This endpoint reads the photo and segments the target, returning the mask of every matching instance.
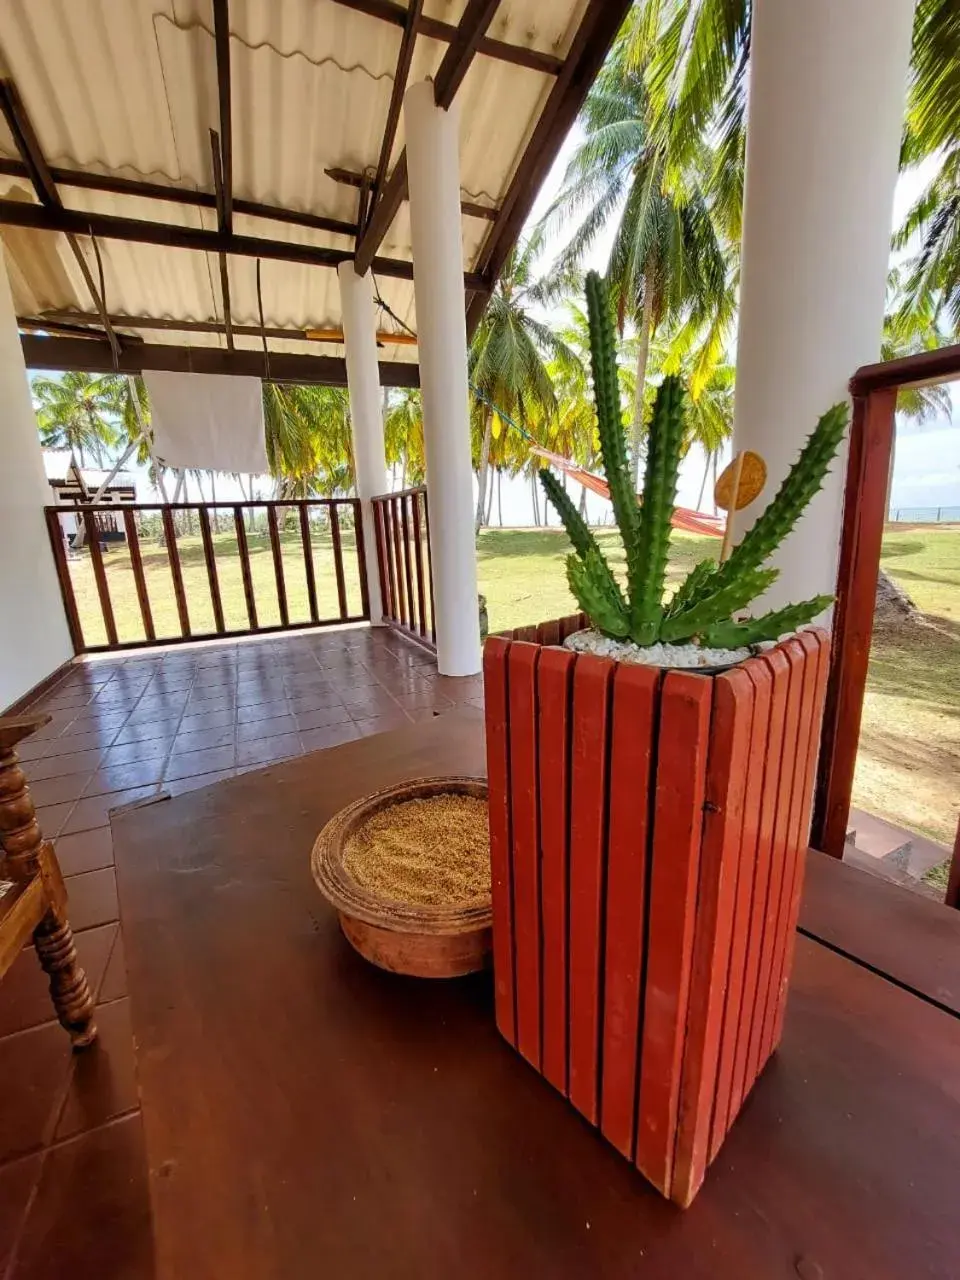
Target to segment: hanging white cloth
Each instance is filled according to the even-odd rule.
[[[143,375],[149,397],[155,451],[167,466],[256,475],[267,473],[261,379],[253,377],[153,371]]]

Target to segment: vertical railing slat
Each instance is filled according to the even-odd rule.
[[[259,631],[254,591],[250,568],[247,538],[243,515],[243,506],[235,505],[233,509],[242,580],[249,625],[252,631]]]
[[[386,569],[387,562],[386,551],[386,543],[383,516],[383,499],[375,498],[372,504],[373,508],[379,583],[380,587],[381,610],[384,617],[389,618],[392,614],[392,603],[390,599],[388,579]]]
[[[309,514],[307,502],[300,502],[299,507],[300,530],[303,551],[307,590],[311,621],[317,623],[319,619],[314,565],[313,561],[312,540],[309,525]]]
[[[218,578],[218,573],[213,543],[208,510],[205,506],[201,506],[199,510],[200,526],[214,618],[217,632],[222,634],[225,629],[225,624]]]
[[[399,621],[399,610],[397,582],[394,559],[393,518],[392,507],[389,497],[385,497],[382,501],[381,508],[385,549],[386,550],[385,563],[388,583],[389,605],[388,620],[395,622]]]
[[[424,488],[422,495],[427,545],[427,562],[430,608],[430,633],[432,641],[436,643],[436,622],[432,565],[432,554],[430,536],[429,501],[428,490]]]
[[[361,617],[368,620],[370,616],[369,588],[368,584],[365,545],[365,537],[363,525],[361,504],[358,499],[353,499],[353,510],[356,548],[358,559],[358,568],[361,597]]]
[[[97,590],[109,645],[114,646],[118,645],[118,638],[110,594],[100,546],[99,533],[95,512],[86,508],[84,515],[86,533]]]
[[[411,554],[411,534],[407,508],[409,495],[405,494],[399,497],[401,517],[401,527],[404,559],[406,586],[406,596],[408,604],[408,625],[411,630],[417,630],[414,599],[414,587]]]
[[[427,637],[427,623],[425,603],[424,570],[422,547],[422,539],[423,535],[420,514],[420,494],[415,492],[412,496],[412,518],[417,591],[417,599],[419,622],[418,630],[421,637]]]
[[[329,513],[339,608],[341,620],[348,618],[348,610],[343,560],[342,544],[337,506],[332,502],[329,507]]]
[[[123,510],[124,524],[134,580],[141,614],[145,638],[153,642],[156,637],[147,585],[144,572],[134,510],[128,507]]]
[[[165,507],[162,513],[162,520],[169,563],[170,567],[182,636],[190,637],[191,631],[184,584],[180,562],[172,511],[169,507]]]
[[[83,631],[63,543],[63,533],[59,513],[47,507],[46,514],[48,530],[65,612],[67,623],[75,653],[79,654],[85,651]]]
[[[281,624],[286,627],[289,623],[289,617],[286,593],[281,544],[275,506],[270,504],[267,509],[268,527],[273,563]]]
[[[394,496],[390,498],[391,511],[391,517],[398,596],[398,612],[397,621],[407,626],[407,610],[403,563],[401,549],[401,527],[397,511],[397,500]]]

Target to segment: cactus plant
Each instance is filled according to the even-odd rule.
[[[592,368],[601,454],[614,513],[626,555],[626,591],[621,588],[591,531],[555,477],[545,468],[539,473],[542,487],[559,515],[574,548],[567,560],[568,583],[580,606],[602,634],[639,645],[701,643],[713,648],[736,648],[766,640],[774,640],[808,622],[827,607],[833,597],[823,595],[751,618],[737,616],[778,578],[778,570],[762,566],[790,532],[821,485],[843,437],[848,417],[846,405],[837,403],[822,416],[774,498],[723,565],[706,559],[697,565],[668,602],[663,600],[674,503],[685,432],[682,380],[667,376],[657,391],[650,426],[642,504],[638,504],[630,479],[618,382],[614,324],[605,283],[594,271],[586,279]]]

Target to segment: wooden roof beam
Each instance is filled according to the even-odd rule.
[[[497,10],[499,0],[467,0],[467,5],[434,79],[434,101],[443,109],[449,108],[476,54],[478,46]],[[408,192],[407,160],[404,148],[371,216],[357,248],[355,270],[362,276],[371,266],[375,255]]]
[[[478,52],[485,56],[550,75],[559,75],[563,65],[563,59],[555,55],[483,36],[478,43]],[[334,0],[334,3],[402,28],[406,25],[408,8],[391,0]],[[458,27],[435,18],[423,17],[419,25],[420,33],[429,38],[448,43],[453,43]]]
[[[398,58],[383,137],[372,189],[370,209],[375,208],[383,188],[394,143],[415,44],[418,25],[422,14],[423,0],[410,0]]]
[[[25,333],[21,339],[25,362],[29,369],[137,373],[155,370],[264,377],[264,353],[254,350],[227,350],[217,347],[185,347],[162,344],[138,344],[123,348],[116,365],[109,343],[81,337],[45,337]],[[271,352],[269,359],[271,381],[347,386],[345,359],[339,357]],[[380,361],[380,385],[387,387],[419,387],[419,366],[411,362]]]
[[[335,268],[342,262],[354,260],[353,252],[234,234],[230,235],[215,231],[101,214],[87,214],[65,208],[49,209],[20,201],[0,200],[0,225],[11,225],[66,234],[91,234],[103,239],[112,239],[206,252],[219,253]],[[405,260],[377,257],[371,264],[374,272],[382,277],[413,280],[413,264]],[[472,291],[485,290],[486,284],[478,273],[466,272],[464,276],[465,289]]]
[[[18,325],[23,329],[35,331],[62,331],[65,335],[105,338],[105,332],[94,327],[102,322],[98,314],[65,310],[49,310],[37,316],[18,316]],[[109,318],[114,328],[185,333],[225,333],[225,324],[217,320],[197,320],[143,317],[112,313]],[[266,326],[266,338],[310,342],[343,342],[343,331],[338,328],[310,327],[302,328]],[[377,334],[377,343],[382,346],[392,345],[413,346],[418,342],[412,334],[379,330]],[[233,324],[233,331],[236,336],[261,338],[260,325]],[[133,342],[143,338],[132,337]]]
[[[0,108],[13,137],[14,141],[38,198],[44,208],[55,211],[61,210],[63,206],[52,172],[47,164],[35,130],[13,80],[7,78],[0,81]],[[102,317],[102,323],[115,358],[119,355],[120,344],[108,320],[102,286],[98,287],[76,234],[67,235],[67,240],[95,306]],[[98,250],[94,244],[101,276],[102,268]]]
[[[217,193],[184,189],[162,184],[114,176],[88,173],[53,166],[50,173],[58,187],[70,187],[155,200],[191,207],[216,209]],[[232,204],[235,213],[353,238],[357,230],[355,223],[318,214],[296,211],[248,200],[234,198]],[[0,175],[30,178],[28,167],[23,161],[0,157]]]
[[[361,188],[364,182],[364,175],[358,172],[343,168],[333,167],[324,170],[325,174],[338,184],[349,186],[353,188]],[[481,204],[473,201],[461,199],[461,212],[466,216],[475,217],[494,222],[498,214],[498,210],[494,207]]]
[[[590,0],[569,52],[514,175],[495,221],[481,250],[477,265],[485,282],[486,292],[475,296],[468,305],[468,336],[472,336],[486,305],[486,299],[503,266],[511,246],[516,243],[538,193],[630,8],[631,0]]]

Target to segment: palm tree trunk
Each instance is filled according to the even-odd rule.
[[[484,422],[484,432],[482,440],[478,473],[478,498],[475,519],[475,531],[478,532],[482,524],[486,508],[486,492],[488,464],[492,434],[492,427],[493,411],[487,406]]]
[[[216,504],[215,471],[211,469],[210,472],[211,494],[212,516],[214,532],[218,535],[220,532],[219,518]]]
[[[502,470],[498,468],[496,473],[497,489],[498,517],[499,527],[503,528],[502,493]]]
[[[494,469],[491,466],[491,476],[487,484],[488,493],[485,517],[485,525],[489,528],[491,521],[494,493],[494,485],[492,475]]]
[[[634,489],[638,491],[639,477],[639,466],[643,428],[644,389],[649,356],[650,335],[652,314],[652,291],[649,281],[645,275],[644,282],[644,296],[639,328],[635,394],[631,432],[631,473]]]
[[[703,501],[711,465],[712,455],[712,451],[707,450],[706,463],[702,482],[698,497],[697,510],[701,512],[703,505]]]
[[[587,515],[587,491],[585,487],[581,485],[581,493],[579,505],[579,515],[586,521]]]
[[[894,476],[896,455],[896,422],[894,421],[891,444],[889,467],[887,482],[886,497],[885,520],[889,520],[892,503],[892,488]]]
[[[540,527],[540,517],[538,501],[538,482],[536,468],[531,473],[533,514],[535,527]]]
[[[713,514],[717,515],[718,511],[715,494],[716,490],[718,459],[718,451],[714,451],[712,459],[713,483]]]

